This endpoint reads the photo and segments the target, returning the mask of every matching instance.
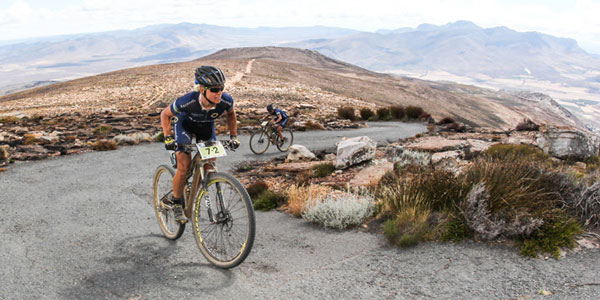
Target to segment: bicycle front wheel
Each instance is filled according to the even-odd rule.
[[[172,207],[169,203],[173,192],[173,179],[175,172],[172,167],[165,165],[160,165],[155,172],[153,185],[154,203],[154,210],[161,230],[167,239],[177,240],[183,233],[185,229],[185,225],[175,220],[175,218]]]
[[[265,152],[268,148],[270,143],[270,140],[267,134],[264,130],[260,129],[261,130],[256,131],[251,135],[250,140],[250,148],[253,153],[257,154],[261,154]]]
[[[240,182],[231,175],[217,172],[209,174],[207,188],[200,191],[195,198],[194,210],[192,216],[193,226],[197,244],[205,258],[214,265],[221,268],[228,269],[236,266],[243,262],[249,254],[253,245],[255,234],[255,220],[254,213],[250,198],[246,190]],[[209,216],[209,209],[212,216]]]
[[[282,152],[288,151],[290,146],[293,144],[293,138],[294,140],[293,132],[290,128],[285,128],[282,130],[282,134],[284,138],[283,142],[281,142],[275,146]]]

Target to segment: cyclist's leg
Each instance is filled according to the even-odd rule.
[[[195,128],[194,132],[198,140],[207,141],[211,142],[216,141],[216,132],[214,122],[209,123],[203,123]],[[211,159],[210,161],[213,165],[209,164],[204,164],[204,173],[206,174],[207,172],[214,171],[214,165],[216,163],[216,159]]]
[[[284,138],[282,133],[283,127],[284,129],[287,124],[288,120],[287,118],[279,123],[277,127],[277,131],[281,141],[283,141]]]
[[[174,198],[181,199],[183,198],[183,190],[187,180],[187,175],[191,165],[191,155],[178,147],[176,151],[177,165],[176,173],[174,177],[173,194]],[[192,140],[192,136],[190,132],[190,126],[185,120],[186,116],[182,115],[173,126],[174,135],[175,141],[177,145],[190,144]]]

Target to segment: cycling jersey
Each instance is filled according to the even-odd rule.
[[[187,144],[191,143],[191,137],[190,133],[195,135],[201,140],[216,140],[216,135],[214,121],[225,112],[229,112],[233,110],[234,100],[230,95],[224,92],[221,97],[221,101],[213,108],[207,110],[203,108],[200,103],[200,92],[191,92],[175,100],[170,107],[171,112],[178,118],[174,126],[175,140],[176,144]]]
[[[275,108],[273,114],[276,116],[274,120],[277,120],[280,115],[283,118],[280,120],[278,124],[283,127],[287,124],[288,118],[286,112],[278,108]]]

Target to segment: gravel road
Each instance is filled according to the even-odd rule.
[[[242,265],[232,270],[221,270],[213,267],[201,256],[190,229],[178,241],[170,241],[162,237],[150,205],[152,176],[157,165],[168,160],[161,144],[146,144],[105,152],[97,152],[11,165],[0,177],[0,299],[339,299],[598,299],[600,294],[599,263],[600,253],[598,249],[583,250],[559,260],[530,259],[520,256],[514,248],[468,242],[456,244],[425,243],[409,249],[390,248],[382,236],[357,230],[341,231],[324,229],[278,212],[257,212],[257,236],[251,254]],[[426,129],[422,124],[374,123],[369,129],[298,133],[296,141],[314,150],[330,147],[343,136],[368,135],[380,142],[413,135]],[[219,163],[221,169],[229,169],[238,162],[253,159],[269,159],[281,154],[273,147],[261,156],[250,154],[247,146],[248,136],[242,136],[243,149],[230,155],[226,161]],[[540,291],[551,293],[545,297]]]

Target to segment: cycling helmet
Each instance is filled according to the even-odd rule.
[[[218,86],[224,86],[226,80],[225,76],[222,71],[218,68],[211,66],[202,66],[197,68],[195,72],[195,79],[197,84],[207,87]]]
[[[272,104],[268,104],[267,107],[268,112],[272,112],[273,110],[274,109]]]

